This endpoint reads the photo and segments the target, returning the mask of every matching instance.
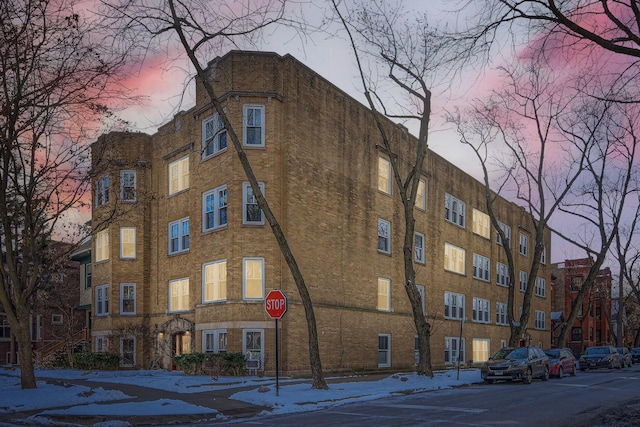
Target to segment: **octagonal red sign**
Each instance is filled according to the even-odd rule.
[[[268,315],[273,319],[281,319],[287,310],[287,296],[283,291],[279,290],[270,290],[265,298],[265,309]]]

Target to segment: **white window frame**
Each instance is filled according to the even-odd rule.
[[[417,284],[418,285],[415,285],[421,298],[421,302],[423,314],[426,315],[426,294],[425,287],[426,286]]]
[[[170,255],[187,252],[190,248],[190,220],[188,216],[177,220],[173,221],[168,224],[168,254]],[[172,244],[173,239],[177,242],[175,249]],[[176,229],[178,234],[175,237],[172,230]]]
[[[378,171],[377,175],[378,179],[378,190],[384,194],[391,195],[391,164],[389,160],[383,157],[379,156],[378,159]]]
[[[445,291],[444,294],[444,317],[447,319],[452,319],[457,320],[465,318],[465,295],[448,291]]]
[[[102,284],[94,288],[95,296],[94,305],[94,312],[95,316],[107,316],[109,313],[109,284]]]
[[[391,312],[391,279],[383,277],[378,277],[377,284],[377,304],[376,306],[378,311]]]
[[[508,265],[500,262],[496,262],[496,284],[500,286],[507,287],[509,286],[509,269]]]
[[[244,181],[242,188],[242,199],[243,203],[242,218],[244,225],[264,225],[264,212],[259,208],[256,197],[253,193],[250,183]],[[249,220],[247,212],[249,205],[255,205],[256,209],[260,210],[260,220]],[[259,188],[263,195],[265,195],[265,186],[263,182],[259,182]],[[251,191],[251,194],[248,192]]]
[[[472,351],[473,363],[477,363],[486,362],[491,354],[490,347],[490,339],[478,338],[473,338],[472,343]]]
[[[264,350],[264,329],[243,329],[242,334],[242,350],[245,355],[249,357],[248,353],[251,352],[251,356],[260,360],[261,361],[263,360]],[[257,336],[259,341],[259,347],[255,345],[250,346],[249,347],[247,337],[249,333],[253,337]]]
[[[168,311],[172,313],[188,311],[190,308],[190,281],[188,277],[170,280],[168,286]]]
[[[202,353],[227,353],[227,329],[215,329],[213,330],[203,330],[202,339]]]
[[[479,254],[473,253],[473,278],[487,282],[490,282],[490,278],[491,276],[490,271],[490,267],[491,263],[489,258]]]
[[[64,322],[64,318],[63,314],[52,314],[51,323],[54,324],[63,324]]]
[[[95,263],[109,260],[110,256],[109,251],[109,229],[105,229],[96,233],[96,246]]]
[[[546,330],[546,314],[544,311],[536,310],[535,313],[535,329],[538,330]]]
[[[265,140],[266,128],[265,123],[266,119],[265,110],[265,106],[260,104],[243,104],[243,146],[250,147],[265,147]],[[251,128],[260,128],[260,139],[259,143],[248,143],[248,129]],[[258,125],[252,124],[254,123],[249,124],[249,110],[259,110],[260,112],[261,123]]]
[[[520,271],[519,274],[519,288],[521,292],[526,292],[528,279],[528,273],[524,271]]]
[[[120,173],[120,199],[125,202],[135,202],[137,196],[136,192],[137,188],[137,176],[135,170],[121,170]]]
[[[224,127],[224,125],[218,113],[215,113],[202,120],[202,160],[206,159],[226,150],[227,146],[227,131]]]
[[[520,233],[519,236],[519,253],[524,256],[528,257],[528,236],[524,234]]]
[[[503,302],[496,302],[496,324],[499,325],[508,326],[508,304]]]
[[[473,207],[472,212],[473,217],[472,220],[472,228],[474,233],[487,239],[490,239],[490,219],[489,215]]]
[[[381,218],[378,218],[378,228],[377,226],[378,234],[378,241],[377,245],[379,253],[390,254],[391,252],[391,225],[390,221],[385,220]]]
[[[202,299],[203,303],[207,303],[225,301],[227,298],[227,259],[222,259],[202,264]]]
[[[540,264],[546,265],[546,245],[544,245],[542,249],[540,262],[542,263]]]
[[[420,210],[425,211],[426,211],[426,180],[422,179],[420,179],[418,185],[417,193],[416,194],[415,207]]]
[[[546,280],[543,278],[538,277],[536,278],[535,291],[535,295],[539,297],[546,297]]]
[[[95,208],[98,208],[109,203],[110,199],[110,179],[109,175],[104,175],[99,177],[96,183]]]
[[[449,222],[457,225],[465,229],[466,219],[466,204],[459,199],[448,193],[445,193],[445,220]]]
[[[120,259],[136,259],[136,227],[120,227]]]
[[[102,334],[98,334],[98,335],[93,336],[93,340],[95,343],[95,347],[94,345],[95,352],[99,353],[103,353],[107,352],[108,348],[108,338],[106,335]]]
[[[418,232],[414,232],[414,258],[417,263],[425,264],[425,234]]]
[[[92,265],[90,261],[89,263],[83,264],[80,268],[84,267],[83,271],[84,287],[85,290],[90,289],[92,286]]]
[[[120,283],[120,315],[136,315],[136,309],[137,305],[136,301],[137,297],[136,292],[136,283]],[[125,311],[125,303],[124,305],[126,289],[132,290],[132,294],[133,298],[126,298],[132,300],[133,306],[133,311]]]
[[[445,355],[444,354],[445,364],[454,364],[459,361],[464,364],[465,360],[465,338],[455,337],[449,337],[445,336],[445,345],[444,349]]]
[[[391,367],[391,334],[378,334],[378,367],[380,368]],[[386,348],[381,345],[386,343]]]
[[[202,200],[202,228],[203,232],[212,230],[226,226],[228,221],[227,212],[228,214],[228,194],[226,184],[207,191],[203,193]],[[212,199],[210,204],[208,201]],[[213,221],[209,221],[210,217]]]
[[[189,157],[188,155],[169,163],[168,168],[168,195],[170,196],[179,193],[188,189],[190,185],[190,181]]]
[[[465,266],[466,262],[466,250],[460,247],[453,245],[449,243],[445,243],[444,266],[444,270],[464,275],[466,274]]]
[[[498,220],[498,224],[500,228],[504,233],[510,247],[511,237],[511,227],[499,221]],[[496,233],[497,237],[496,240],[497,244],[503,246],[503,243],[499,232],[496,229]]]
[[[242,284],[243,300],[263,300],[265,295],[265,262],[264,258],[260,257],[244,257],[243,260],[242,280]],[[260,285],[259,295],[249,295],[248,288],[248,279],[251,279],[255,281],[259,280],[260,282],[259,287]],[[248,263],[252,263],[257,262],[259,266],[260,278],[255,277],[253,278],[248,278]]]
[[[490,301],[489,299],[474,297],[473,300],[473,310],[472,319],[474,322],[487,324],[491,323],[490,310]]]

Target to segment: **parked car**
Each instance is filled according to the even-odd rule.
[[[577,373],[576,358],[570,349],[566,348],[552,348],[544,351],[549,358],[549,363],[550,375],[562,378],[565,373],[569,373],[574,377]]]
[[[620,356],[622,360],[622,367],[624,368],[632,366],[633,362],[633,358],[628,348],[624,347],[616,347],[616,349],[620,355]]]
[[[593,369],[605,367],[611,369],[616,368],[620,369],[622,366],[622,361],[618,352],[614,346],[595,346],[586,348],[580,357],[579,361],[580,365],[580,370],[583,371],[587,369]]]
[[[632,356],[632,359],[633,363],[640,363],[640,347],[635,347],[637,348],[632,348],[630,352]]]
[[[549,358],[541,349],[535,346],[529,346],[527,347],[515,348],[507,347],[503,348],[497,352],[484,363],[481,369],[481,376],[485,382],[491,383],[497,380],[522,380],[524,384],[530,384],[534,378],[540,378],[544,381],[549,380]]]

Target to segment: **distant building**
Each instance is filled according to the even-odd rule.
[[[289,375],[309,372],[306,319],[297,289],[270,229],[257,203],[226,132],[201,85],[196,86],[196,106],[178,114],[153,135],[138,133],[109,133],[93,144],[93,285],[92,335],[94,351],[119,351],[123,366],[171,368],[173,355],[192,352],[239,352],[258,359],[266,371],[274,371],[275,322],[265,313],[264,298],[269,289],[282,289],[288,296],[289,310],[279,324],[281,370]],[[415,364],[416,338],[410,306],[404,287],[402,206],[390,168],[390,155],[379,144],[380,137],[369,110],[290,55],[233,51],[208,63],[207,75],[211,77],[268,200],[280,222],[306,281],[314,305],[323,368],[329,372],[384,368],[411,368]],[[508,277],[505,253],[487,214],[484,185],[433,152],[428,152],[415,205],[416,227],[413,251],[418,288],[424,299],[423,309],[432,325],[432,361],[435,366],[481,361],[506,344],[510,334],[507,318]],[[533,223],[523,208],[500,198],[495,207],[516,259],[516,317],[521,305],[533,256]],[[530,322],[521,342],[550,346],[550,265],[550,233],[547,229],[541,269],[535,283]],[[408,151],[417,141],[403,126],[384,121],[398,149],[393,154],[404,168],[413,161]]]
[[[611,345],[615,344],[610,328],[612,320],[612,300],[611,295],[612,275],[608,267],[599,271],[596,281],[583,300],[578,316],[572,326],[567,337],[567,346],[577,353],[581,352],[587,347],[599,345]],[[566,320],[571,312],[571,308],[589,272],[593,261],[588,258],[583,259],[569,260],[552,265],[554,304],[553,312],[552,343],[556,345],[560,327]]]

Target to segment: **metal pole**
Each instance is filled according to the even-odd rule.
[[[276,396],[279,396],[279,367],[278,336],[278,320],[276,317],[275,322],[275,352],[276,374]]]

